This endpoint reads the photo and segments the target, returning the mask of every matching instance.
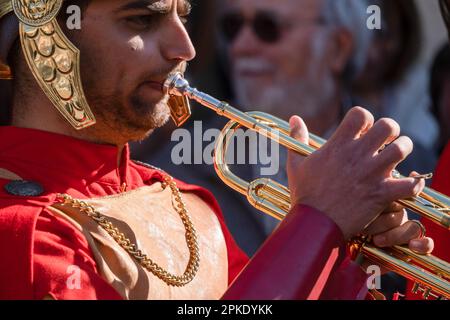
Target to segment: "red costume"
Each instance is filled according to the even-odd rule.
[[[446,229],[424,218],[422,222],[427,231],[427,236],[433,238],[435,246],[432,254],[445,261],[450,261],[450,238]],[[446,195],[450,196],[450,143],[449,143],[442,156],[436,169],[432,187],[436,190]],[[409,299],[421,299],[420,293],[414,295],[411,291],[413,286],[410,282],[408,286],[407,297]]]
[[[178,235],[184,236],[184,230],[175,219],[172,224],[171,214],[164,205],[165,197],[160,189],[163,173],[130,161],[128,147],[123,152],[119,167],[117,147],[96,144],[48,132],[10,127],[0,127],[0,281],[0,299],[90,299],[191,298],[219,298],[249,260],[236,245],[225,225],[221,212],[212,195],[204,189],[177,181],[194,223],[199,230],[200,268],[197,277],[184,288],[170,288],[132,260],[130,256],[107,237],[93,221],[58,205],[57,194],[64,193],[76,198],[92,201],[114,219],[116,225],[131,238],[136,234],[136,243],[143,239],[141,248],[158,262],[168,262],[161,266],[166,269],[177,268],[185,264],[186,249],[175,242]],[[234,299],[272,298],[297,299],[354,299],[366,297],[365,283],[366,276],[358,266],[346,259],[345,242],[339,229],[328,217],[309,207],[297,206],[295,215],[288,216],[234,283],[224,297]],[[7,191],[12,180],[33,181],[43,187],[42,194],[35,196],[19,196]],[[149,212],[155,219],[149,222],[140,222],[139,212],[152,207]],[[129,201],[120,201],[140,197],[151,204]],[[134,204],[123,220],[115,212],[127,211]],[[210,233],[217,224],[222,232]],[[163,226],[154,232],[153,224]],[[74,275],[80,278],[70,283]],[[141,197],[141,190],[145,191],[146,197]],[[155,202],[151,202],[154,197],[162,203]],[[119,205],[121,210],[112,210]],[[75,272],[71,266],[78,268]]]

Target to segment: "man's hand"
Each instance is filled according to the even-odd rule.
[[[364,230],[363,235],[373,236],[373,244],[381,248],[390,247],[397,245],[408,245],[409,249],[420,254],[431,254],[434,248],[434,243],[433,239],[424,236],[421,226],[416,222],[408,220],[407,214],[404,208],[397,204],[393,203],[390,207],[385,210],[369,227]],[[361,267],[365,270],[373,263],[367,260],[362,263]],[[382,268],[382,273],[386,273],[389,271]]]
[[[339,226],[347,240],[365,229],[396,200],[410,198],[420,193],[424,186],[424,180],[410,178],[398,179],[392,178],[392,171],[412,152],[413,146],[411,140],[406,137],[399,137],[400,131],[399,125],[391,119],[382,119],[375,123],[373,117],[368,111],[358,107],[351,109],[332,138],[319,150],[307,158],[302,157],[294,152],[290,151],[287,165],[292,204],[304,204],[315,208],[327,215]],[[292,136],[304,143],[308,143],[308,131],[306,126],[299,117],[293,117],[290,122]],[[398,229],[394,235],[388,234],[390,242],[398,233]]]
[[[381,247],[391,247],[397,245],[408,245],[411,250],[420,254],[428,254],[432,252],[434,248],[434,241],[430,238],[424,237],[423,231],[417,222],[408,220],[407,214],[404,208],[397,204],[393,203],[390,207],[386,209],[384,213],[377,218],[369,227],[364,230],[363,234],[373,236],[373,241],[376,246]]]

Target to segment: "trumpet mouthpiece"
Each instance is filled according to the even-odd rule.
[[[164,91],[166,94],[174,96],[183,96],[186,91],[187,88],[189,88],[189,82],[185,79],[181,73],[177,72],[169,76],[163,85]]]

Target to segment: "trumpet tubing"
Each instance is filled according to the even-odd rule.
[[[310,155],[324,144],[326,140],[311,134],[309,144],[304,144],[291,137],[288,123],[272,115],[260,112],[243,112],[196,89],[191,87],[181,74],[175,74],[168,79],[164,86],[167,93],[174,96],[183,97],[194,101],[214,111],[219,115],[227,118],[231,121],[223,128],[216,145],[214,163],[217,174],[229,187],[246,196],[249,202],[257,209],[277,219],[282,220],[290,210],[291,206],[289,189],[275,181],[263,177],[250,182],[244,180],[234,174],[229,168],[226,162],[226,154],[235,130],[242,127],[255,131],[268,138],[276,140],[281,145],[306,157]],[[425,298],[432,297],[440,299],[450,299],[450,264],[430,255],[420,255],[403,246],[397,246],[387,249],[381,249],[374,247],[366,238],[356,238],[349,245],[350,250],[355,253],[360,253],[369,259],[415,282],[414,290],[423,292]],[[426,188],[419,196],[412,199],[399,200],[398,203],[428,219],[448,230],[450,229],[450,198],[430,188]],[[400,174],[394,171],[393,178],[403,178]]]

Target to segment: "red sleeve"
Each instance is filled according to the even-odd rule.
[[[51,212],[43,211],[37,221],[34,238],[33,259],[33,280],[34,298],[39,300],[47,296],[60,300],[87,300],[106,299],[110,300],[121,299],[120,295],[98,275],[95,262],[90,251],[88,243],[82,233],[68,222],[61,218],[54,216]]]
[[[360,265],[356,263],[347,257],[332,276],[328,282],[320,298],[322,300],[363,300],[367,298],[368,290],[367,282],[368,276],[363,270]]]
[[[223,298],[227,300],[243,299],[258,300],[285,299],[318,299],[327,292],[326,287],[329,280],[333,281],[332,275],[339,267],[346,256],[346,248],[344,239],[340,230],[334,222],[322,213],[308,206],[297,205],[264,244],[244,270],[234,282]],[[352,284],[348,283],[348,286],[354,288],[353,292],[357,295],[361,293],[361,282],[364,278],[360,277]],[[359,296],[351,296],[353,300]],[[345,279],[341,279],[344,284]]]

